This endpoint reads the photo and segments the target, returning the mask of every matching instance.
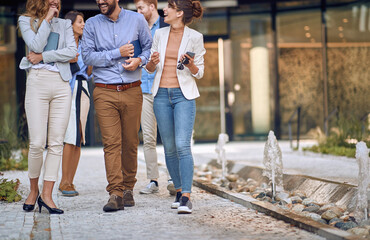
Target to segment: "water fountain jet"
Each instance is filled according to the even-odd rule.
[[[369,161],[369,151],[366,145],[366,143],[362,141],[356,144],[356,157],[359,168],[358,186],[357,197],[357,202],[355,212],[355,217],[356,221],[360,222],[368,219],[368,206],[367,189],[370,182],[369,167],[370,162]]]
[[[283,172],[282,153],[275,136],[273,131],[269,131],[268,139],[265,145],[264,152],[264,156],[263,163],[265,167],[263,171],[263,176],[265,176],[269,178],[272,185],[272,190],[273,198],[274,200],[277,192],[278,191],[283,191]]]
[[[227,134],[223,133],[221,133],[220,135],[219,133],[217,144],[215,150],[217,154],[217,162],[222,165],[222,180],[225,180],[226,174],[227,176],[226,163],[226,158],[225,149],[224,147],[229,140],[229,136]]]

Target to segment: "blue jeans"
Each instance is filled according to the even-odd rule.
[[[157,95],[155,96],[153,106],[161,139],[164,147],[166,163],[167,167],[176,189],[182,189],[182,193],[191,193],[191,189],[193,178],[194,164],[191,149],[191,139],[196,113],[196,107],[195,100],[188,100],[184,97],[180,88],[159,88]]]

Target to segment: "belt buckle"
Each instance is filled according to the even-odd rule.
[[[116,88],[117,91],[119,92],[124,90],[123,86],[121,85],[117,85]]]

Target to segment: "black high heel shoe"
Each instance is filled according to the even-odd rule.
[[[56,208],[51,208],[42,200],[41,195],[40,195],[37,201],[39,207],[39,211],[41,214],[41,210],[43,206],[48,210],[50,214],[63,214],[64,212],[63,210]]]
[[[24,203],[23,206],[23,210],[29,212],[34,210],[36,202],[38,198],[39,194],[39,192],[38,192],[36,200],[34,204],[33,205]]]

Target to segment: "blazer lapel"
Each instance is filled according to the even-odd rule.
[[[179,61],[181,55],[184,54],[185,54],[186,49],[190,38],[189,35],[190,34],[189,29],[187,26],[185,26],[183,35],[181,43],[179,49],[178,54],[178,58],[177,60]]]
[[[164,33],[161,38],[162,41],[159,42],[161,42],[160,51],[158,52],[162,53],[160,55],[160,60],[162,68],[163,69],[165,58],[166,50],[169,36],[170,28],[169,26]]]

